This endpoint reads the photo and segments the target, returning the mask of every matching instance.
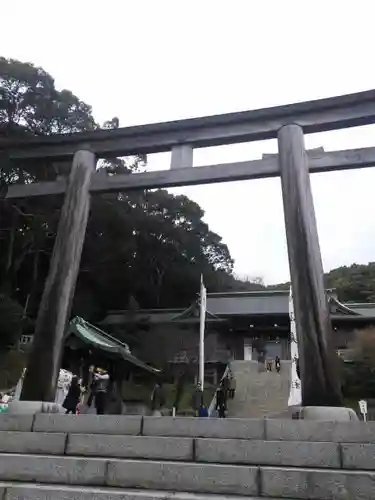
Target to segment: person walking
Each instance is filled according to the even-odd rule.
[[[109,375],[107,371],[101,368],[97,368],[94,373],[95,389],[95,404],[96,410],[98,415],[102,415],[105,414],[107,399],[109,383]]]
[[[226,395],[224,389],[223,382],[219,387],[216,392],[216,409],[218,413],[219,418],[225,418],[226,404]]]
[[[71,382],[67,395],[62,405],[65,409],[67,414],[71,413],[76,414],[78,403],[79,405],[81,394],[81,388],[79,384],[78,377],[73,375]]]
[[[229,394],[230,384],[230,379],[228,373],[222,380],[221,384],[223,392],[224,392],[225,402],[227,399]]]
[[[97,381],[98,380],[93,379],[90,385],[89,392],[89,394],[87,402],[87,406],[90,408],[94,400],[96,391]]]
[[[279,356],[276,356],[275,361],[275,368],[277,373],[280,373],[281,367],[281,362]]]
[[[165,404],[165,395],[163,387],[162,382],[157,382],[153,390],[151,397],[151,406],[152,412],[154,416],[161,415],[161,411],[163,407]]]
[[[296,364],[296,372],[299,379],[301,380],[300,371],[300,367],[299,358],[295,357],[294,360]]]
[[[232,373],[229,380],[229,395],[230,399],[234,399],[235,395],[236,387],[236,379]]]

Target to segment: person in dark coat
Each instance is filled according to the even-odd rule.
[[[151,396],[151,406],[152,412],[161,412],[161,411],[165,404],[166,400],[164,389],[161,381],[157,383],[156,383]]]
[[[199,382],[193,394],[192,399],[192,405],[195,412],[195,416],[198,417],[199,415],[199,411],[201,407],[203,404],[203,393],[201,383]]]
[[[226,397],[228,396],[228,394],[230,386],[230,379],[228,375],[226,375],[222,380],[221,385]]]
[[[63,406],[66,410],[66,414],[73,413],[71,414],[76,414],[77,406],[80,400],[81,390],[77,376],[73,376],[67,395],[64,401]]]
[[[90,407],[91,407],[93,400],[94,400],[97,383],[97,381],[93,379],[90,385],[90,391],[89,396],[87,402],[87,406]]]
[[[95,404],[96,410],[98,415],[102,415],[105,414],[107,405],[109,384],[110,382],[110,378],[107,370],[100,368],[96,368],[94,375],[94,380],[96,381],[95,390]]]
[[[278,374],[279,373],[280,373],[281,366],[281,362],[279,356],[276,356],[275,361],[275,368]]]
[[[299,379],[301,380],[300,371],[300,367],[299,358],[295,358],[296,366],[296,372]]]
[[[218,413],[219,418],[225,418],[226,404],[226,394],[224,390],[223,384],[221,384],[217,390],[216,395],[216,409]]]

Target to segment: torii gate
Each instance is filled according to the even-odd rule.
[[[335,369],[334,349],[331,343],[332,332],[323,283],[323,271],[309,173],[375,166],[375,148],[368,148],[335,152],[305,151],[304,133],[313,133],[375,123],[375,90],[355,94],[264,109],[126,128],[0,142],[0,162],[17,162],[17,166],[31,160],[73,161],[69,179],[23,185],[11,185],[5,195],[6,199],[66,193],[49,271],[39,309],[36,325],[33,350],[29,363],[22,396],[23,400],[52,401],[59,371],[63,335],[68,320],[77,277],[89,211],[90,193],[143,189],[223,182],[281,176],[282,191],[289,260],[294,299],[295,317],[299,345],[302,386],[302,405],[307,406],[341,406],[341,398],[338,375]],[[263,159],[193,168],[193,149],[197,148],[271,139],[278,138],[279,156],[266,155]],[[170,170],[157,171],[127,175],[105,176],[94,173],[97,160],[101,158],[155,153],[172,151]]]

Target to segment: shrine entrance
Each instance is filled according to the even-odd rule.
[[[300,352],[300,366],[302,386],[302,405],[307,406],[340,406],[342,402],[332,340],[331,328],[324,288],[322,264],[309,173],[375,166],[375,148],[330,152],[305,150],[304,134],[313,133],[375,123],[375,90],[355,94],[251,111],[141,126],[17,140],[5,140],[0,143],[0,166],[13,161],[21,171],[26,162],[73,162],[69,177],[47,182],[11,185],[3,195],[7,199],[65,194],[57,236],[36,324],[33,348],[21,398],[36,401],[52,401],[59,371],[65,327],[69,318],[90,206],[90,193],[120,192],[131,189],[150,189],[281,176],[281,182],[296,328]],[[278,139],[278,155],[267,155],[262,159],[193,168],[193,150],[198,148],[271,139]],[[155,153],[171,151],[170,170],[104,177],[95,173],[97,159],[104,158]]]

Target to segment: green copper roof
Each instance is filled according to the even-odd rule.
[[[82,341],[100,350],[103,350],[124,359],[126,361],[138,367],[151,373],[159,373],[160,371],[146,364],[131,354],[129,346],[79,317],[75,317],[70,323],[67,333],[67,336],[71,335],[75,335]]]

